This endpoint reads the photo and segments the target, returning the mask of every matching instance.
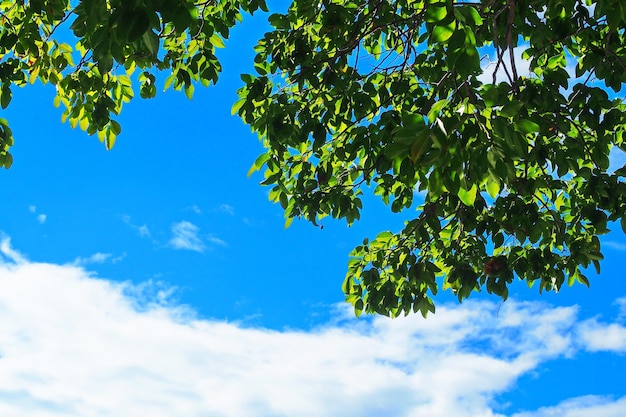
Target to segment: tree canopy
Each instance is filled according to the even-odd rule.
[[[626,168],[610,163],[623,152],[626,115],[621,89],[626,79],[626,5],[620,0],[487,0],[481,1],[423,0],[294,0],[286,13],[268,16],[273,29],[256,45],[255,74],[242,75],[244,86],[233,109],[260,137],[266,149],[250,170],[262,170],[271,200],[281,204],[288,222],[301,216],[314,224],[328,215],[352,223],[360,218],[364,193],[380,197],[394,212],[413,211],[416,215],[399,231],[384,231],[351,251],[343,289],[358,315],[364,311],[394,316],[416,312],[434,312],[433,296],[441,289],[451,289],[461,301],[481,289],[507,299],[509,285],[517,278],[546,292],[579,282],[589,286],[584,270],[592,265],[599,271],[602,257],[599,237],[616,221],[626,230]],[[195,82],[215,83],[220,68],[214,52],[243,13],[266,8],[263,1],[123,1],[85,0],[78,2],[59,1],[1,2],[2,21],[0,74],[2,107],[9,105],[12,85],[40,80],[57,86],[56,104],[65,106],[64,118],[112,146],[120,127],[112,118],[133,95],[132,83],[137,80],[142,98],[156,95],[155,75],[166,72],[165,84],[192,94]],[[13,141],[6,120],[2,122],[3,165],[10,166],[8,147]],[[67,22],[75,37],[71,44],[58,41],[56,28]]]
[[[157,94],[156,77],[158,73],[166,73],[165,87],[184,91],[189,98],[193,95],[195,82],[207,86],[217,81],[221,68],[214,49],[224,47],[224,39],[228,38],[230,28],[242,20],[242,12],[252,13],[260,9],[267,10],[264,0],[221,0],[217,1],[163,0],[50,0],[0,1],[0,105],[4,110],[11,102],[13,85],[20,86],[37,82],[54,85],[56,89],[55,107],[64,106],[63,119],[73,127],[78,126],[90,135],[97,134],[100,140],[110,149],[121,131],[121,125],[113,119],[134,96],[133,82],[139,83],[139,93],[142,98],[152,98]],[[13,143],[13,137],[7,121],[0,118],[0,166],[10,167],[13,159],[9,150]]]

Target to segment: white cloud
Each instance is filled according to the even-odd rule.
[[[483,65],[483,73],[477,77],[480,82],[491,84],[493,81],[493,75],[497,66],[496,79],[496,83],[508,81],[508,77],[505,68],[510,76],[513,76],[508,50],[506,50],[502,62],[498,67],[495,52],[489,57],[489,61],[487,65]],[[527,47],[527,45],[513,48],[514,61],[517,74],[520,77],[527,77],[531,76],[530,67],[530,61],[523,59],[522,54]]]
[[[35,213],[37,208],[35,205],[31,205],[29,206],[29,210],[31,213]]]
[[[495,83],[509,82],[509,76],[513,77],[512,65],[510,59],[509,50],[504,51],[502,62],[498,67],[497,62],[497,56],[492,48],[484,48],[484,50],[489,50],[489,53],[482,59],[488,58],[486,65],[482,65],[483,72],[477,78],[481,83],[491,84],[494,79],[494,71],[495,73]],[[522,57],[524,51],[529,48],[529,44],[513,47],[513,56],[516,72],[519,77],[531,78],[536,76],[530,69],[531,61]],[[576,78],[575,72],[577,63],[571,56],[567,56],[565,69],[570,76],[576,80],[585,80],[586,74],[580,77]]]
[[[594,351],[603,351],[626,352],[626,328],[620,324],[616,323],[607,324],[601,323],[594,319],[584,321],[581,325],[579,330],[581,339],[587,350]]]
[[[0,254],[3,256],[0,256],[0,265],[4,263],[5,259],[3,257],[10,262],[15,263],[27,263],[27,258],[19,252],[13,249],[11,245],[11,241],[10,237],[6,236],[4,233],[0,232]]]
[[[622,397],[616,400],[606,397],[589,395],[567,400],[553,407],[543,407],[536,411],[519,413],[513,415],[512,417],[623,417],[626,409],[626,397]]]
[[[205,249],[205,243],[198,237],[199,229],[194,223],[186,221],[180,221],[182,222],[175,223],[171,226],[172,236],[169,242],[170,246],[175,249],[192,250],[192,251],[203,252]]]
[[[98,252],[86,258],[82,257],[77,257],[72,264],[78,266],[83,266],[91,264],[101,264],[106,262],[110,262],[114,264],[120,261],[125,258],[126,254],[127,253],[123,253],[122,255],[115,257],[110,253],[104,253]]]
[[[82,265],[94,263],[102,263],[106,262],[110,257],[111,259],[112,254],[108,253],[104,253],[98,252],[86,258],[79,257],[77,258],[76,259],[74,263],[78,265]]]
[[[280,331],[239,326],[235,323],[194,318],[193,311],[170,302],[168,289],[150,282],[137,286],[103,280],[76,266],[30,262],[11,247],[7,237],[0,242],[0,340],[0,415],[16,417],[91,417],[149,415],[153,417],[189,416],[245,417],[314,416],[377,417],[383,415],[413,417],[505,417],[494,410],[496,396],[513,388],[519,377],[535,370],[544,361],[565,355],[576,346],[578,311],[576,307],[556,308],[545,304],[508,301],[500,307],[495,303],[480,301],[440,306],[436,315],[424,320],[416,316],[392,320],[380,317],[356,320],[345,306],[338,310],[332,322],[309,331],[287,330]],[[625,399],[613,400],[599,397],[585,397],[514,417],[622,417]]]

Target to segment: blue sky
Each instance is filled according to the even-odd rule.
[[[626,287],[623,268],[626,241],[618,227],[602,240],[606,258],[600,277],[590,272],[591,290],[579,285],[556,294],[541,294],[517,283],[506,303],[479,293],[460,306],[446,293],[438,295],[438,313],[424,321],[419,315],[393,320],[377,317],[355,318],[342,300],[341,286],[350,249],[384,229],[397,230],[406,215],[395,216],[375,198],[366,199],[362,221],[348,229],[343,223],[325,220],[323,229],[298,221],[286,230],[281,208],[267,201],[268,190],[259,186],[260,176],[245,176],[261,150],[259,141],[230,111],[243,72],[251,72],[254,42],[267,30],[262,13],[235,30],[226,50],[219,51],[224,70],[217,87],[197,90],[191,102],[180,93],[168,91],[149,101],[137,99],[126,106],[120,118],[124,131],[110,153],[96,139],[60,123],[61,110],[52,107],[53,88],[33,85],[15,92],[12,104],[1,116],[10,120],[16,139],[13,168],[3,172],[0,267],[0,416],[134,416],[141,413],[156,416],[392,416],[622,417],[626,408]]]

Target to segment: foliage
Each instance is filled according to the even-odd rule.
[[[229,0],[211,1],[175,0],[83,0],[79,1],[59,0],[31,0],[27,2],[21,1],[0,1],[0,105],[4,110],[11,102],[13,85],[21,86],[38,81],[56,86],[55,106],[65,106],[63,117],[73,127],[78,126],[89,134],[97,133],[108,149],[112,147],[122,127],[113,118],[134,95],[133,81],[140,82],[139,93],[142,98],[154,97],[157,72],[167,72],[165,86],[184,91],[189,98],[193,95],[195,81],[207,86],[217,81],[220,65],[214,53],[216,47],[222,47],[231,27],[242,18],[242,12],[253,12],[260,8],[267,11],[264,0]],[[13,136],[6,120],[0,118],[0,166],[10,167],[13,159],[8,149],[13,143]]]
[[[373,192],[396,212],[417,211],[400,232],[385,231],[352,250],[343,289],[356,310],[395,316],[419,311],[424,315],[435,310],[432,298],[440,288],[452,290],[461,301],[480,288],[506,299],[509,285],[516,277],[542,290],[559,290],[563,284],[589,283],[584,270],[592,265],[599,271],[602,256],[599,237],[617,220],[626,231],[626,168],[610,167],[610,156],[623,152],[626,115],[620,91],[626,79],[626,4],[619,0],[294,0],[287,13],[268,17],[273,28],[256,46],[255,75],[242,75],[245,85],[233,110],[258,133],[267,149],[250,170],[264,170],[264,185],[271,186],[270,198],[284,207],[287,223],[300,216],[315,224],[324,217],[344,218],[349,225],[360,218],[363,193]],[[182,90],[191,98],[195,83],[215,83],[221,66],[213,53],[244,13],[266,8],[263,0],[192,1],[188,0],[0,1],[0,105],[5,109],[11,101],[11,87],[40,81],[56,85],[56,106],[65,106],[64,120],[98,137],[110,148],[122,128],[112,117],[134,96],[132,84],[138,80],[140,97],[154,97],[157,73],[166,72],[165,86]],[[0,165],[10,166],[13,139],[7,121],[0,119]]]
[[[267,150],[256,162],[251,170],[264,170],[264,185],[272,186],[269,197],[283,206],[288,223],[297,216],[315,223],[325,216],[345,219],[349,225],[359,219],[363,193],[373,190],[395,212],[418,209],[415,217],[399,232],[384,231],[352,250],[343,289],[358,314],[363,311],[395,316],[412,312],[435,312],[432,297],[440,288],[452,290],[461,301],[482,288],[506,300],[509,286],[516,277],[541,290],[559,290],[564,283],[589,285],[584,269],[592,265],[599,271],[602,255],[598,236],[607,233],[610,222],[619,221],[625,227],[626,166],[613,171],[608,158],[623,151],[626,116],[623,99],[617,94],[626,80],[626,4],[621,0],[490,0],[479,1],[418,0],[295,0],[286,14],[272,14],[269,19],[274,28],[257,44],[256,74],[242,77],[246,84],[234,109],[260,136]]]

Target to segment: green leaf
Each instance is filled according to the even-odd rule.
[[[186,83],[184,90],[186,96],[190,101],[193,97],[194,90],[194,86],[192,83],[188,83],[187,85]]]
[[[424,21],[428,23],[436,23],[441,21],[445,19],[448,14],[447,4],[443,2],[432,3],[432,4],[428,6],[425,16]]]
[[[536,123],[526,119],[520,119],[515,122],[515,126],[518,131],[524,134],[528,134],[535,133],[540,131],[540,126]]]
[[[210,38],[210,40],[209,40],[211,44],[218,48],[225,48],[225,45],[223,40],[221,36],[218,35],[220,34],[213,34]]]
[[[357,299],[354,305],[355,313],[355,314],[357,318],[360,317],[364,310],[364,304],[361,298]]]
[[[394,236],[392,232],[388,231],[384,231],[380,233],[379,233],[376,238],[379,242],[387,242]]]
[[[231,115],[233,115],[238,114],[241,108],[246,104],[247,100],[246,98],[241,98],[234,103],[231,109]]]
[[[433,105],[428,113],[428,118],[429,122],[433,122],[439,117],[441,110],[447,106],[451,100],[447,99],[443,99],[438,101]]]
[[[456,27],[456,21],[452,21],[449,25],[438,25],[433,28],[431,34],[431,41],[437,43],[445,43],[451,38],[455,31]]]
[[[520,101],[514,101],[516,102],[511,102],[507,104],[501,109],[500,114],[500,115],[504,117],[511,118],[518,115],[520,111],[524,106],[524,102]]]
[[[496,181],[492,179],[489,179],[486,185],[486,189],[490,197],[494,199],[497,197],[500,191],[500,184]]]
[[[492,84],[488,84],[483,87],[483,91],[482,97],[487,107],[492,107],[498,104],[499,96],[498,88]]]
[[[116,135],[109,129],[108,128],[105,132],[105,146],[107,150],[111,150],[115,144],[116,140]]]
[[[466,77],[472,74],[479,73],[481,69],[480,66],[480,57],[478,52],[476,48],[465,48],[462,53],[457,56],[455,63],[455,67],[458,72],[462,75]]]
[[[459,199],[467,206],[473,206],[475,202],[477,194],[478,188],[476,184],[472,184],[469,190],[462,187],[459,188],[458,195]]]
[[[142,38],[143,43],[153,56],[158,54],[160,41],[158,35],[149,29],[148,31],[144,32]]]
[[[2,108],[2,109],[6,109],[10,103],[12,98],[12,92],[8,84],[3,84],[2,88],[0,92],[0,104]]]
[[[178,6],[178,9],[172,17],[172,22],[178,33],[181,33],[185,31],[185,29],[189,28],[193,21],[194,20],[190,13],[190,11],[183,7]]]
[[[285,219],[284,228],[286,229],[290,227],[292,223],[294,218],[292,217],[288,217]]]
[[[125,19],[123,23],[128,25],[128,38],[128,42],[132,42],[138,39],[144,35],[149,27],[149,18],[145,10],[141,8],[137,8],[129,12],[129,17],[126,21]]]
[[[492,240],[495,248],[497,248],[501,247],[504,242],[504,236],[502,233],[498,233],[494,235],[493,234]]]
[[[247,175],[249,177],[255,172],[261,169],[265,163],[269,160],[270,156],[269,154],[265,153],[259,156],[255,161],[252,166],[249,170]]]
[[[11,153],[6,153],[3,164],[5,169],[10,169],[13,163],[13,157]]]
[[[470,21],[468,21],[469,24],[473,26],[479,26],[483,24],[483,19],[475,7],[470,6],[468,7],[461,8],[464,14]]]
[[[112,70],[113,64],[113,57],[110,55],[104,55],[106,56],[102,56],[98,62],[98,68],[99,72],[103,74],[107,73]]]
[[[122,129],[121,130],[121,125],[116,121],[115,120],[111,120],[110,122],[110,126],[112,134],[116,136],[120,134]]]
[[[420,133],[415,139],[412,144],[409,153],[409,157],[414,164],[431,148],[432,144],[432,139],[430,130],[424,128]]]

